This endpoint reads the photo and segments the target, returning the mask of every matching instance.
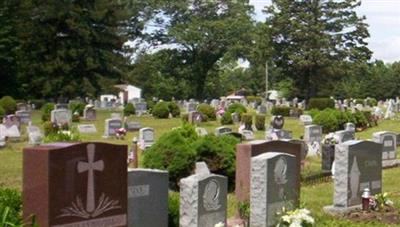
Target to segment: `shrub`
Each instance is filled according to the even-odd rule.
[[[289,116],[290,114],[290,107],[280,106],[281,107],[277,106],[275,106],[271,109],[271,113],[272,115],[276,115]]]
[[[367,98],[366,100],[366,104],[372,107],[377,106],[378,103],[376,99],[374,98]]]
[[[69,103],[69,108],[72,112],[73,115],[75,112],[79,113],[79,116],[83,116],[84,109],[86,105],[85,103],[77,101],[76,101]]]
[[[256,102],[259,106],[262,102],[263,98],[259,96],[247,96],[246,98],[249,103]]]
[[[168,118],[169,116],[169,106],[167,102],[158,102],[153,108],[152,113],[154,117],[159,118]]]
[[[0,117],[1,119],[6,115],[5,112],[4,108],[1,106],[0,107]]]
[[[10,96],[5,96],[0,99],[0,105],[4,110],[6,114],[14,114],[17,109],[17,104],[15,100]]]
[[[180,115],[180,109],[179,105],[175,102],[169,102],[168,104],[169,114],[170,112],[172,116],[175,117],[179,117]]]
[[[188,113],[184,113],[182,114],[181,115],[181,119],[184,123],[188,122],[189,114]]]
[[[355,99],[355,104],[360,104],[364,105],[364,99]]]
[[[226,125],[233,124],[233,122],[232,117],[230,112],[225,112],[222,116],[220,120],[221,124],[222,125]]]
[[[54,106],[55,107],[53,103],[45,103],[47,104],[43,105],[41,110],[42,112],[42,120],[43,122],[48,121],[50,120],[51,116],[51,111],[54,110]]]
[[[177,190],[180,179],[189,175],[193,169],[195,164],[196,151],[190,145],[191,140],[198,137],[195,130],[189,130],[184,127],[168,132],[162,135],[143,155],[143,166],[146,168],[168,170],[169,174],[169,180],[172,188]]]
[[[203,104],[198,105],[197,110],[199,112],[204,116],[205,116],[207,120],[210,120],[215,121],[216,119],[215,109],[211,106],[207,104],[203,103]]]
[[[123,110],[124,116],[128,116],[133,115],[136,113],[135,106],[131,103],[127,103],[124,108]]]
[[[49,121],[47,121],[43,123],[44,135],[47,136],[50,134],[57,133],[58,131],[58,126]]]
[[[314,109],[323,110],[328,108],[332,108],[332,110],[335,106],[334,100],[330,98],[311,98],[309,101],[308,109]]]
[[[256,115],[255,124],[257,130],[265,130],[265,124],[266,116],[264,115]]]
[[[239,103],[234,103],[230,105],[229,105],[227,113],[228,112],[233,113],[235,112],[240,114],[241,116],[242,114],[247,112],[247,110],[245,106]]]
[[[253,115],[251,114],[243,114],[241,120],[241,122],[245,124],[246,128],[251,128],[253,123]]]
[[[0,219],[1,217],[0,223],[6,224],[4,222],[6,221],[10,223],[17,224],[21,224],[22,222],[21,212],[22,210],[22,203],[21,194],[16,190],[4,188],[0,188]],[[6,208],[8,213],[6,217],[2,216],[6,214]],[[10,225],[4,225],[7,226],[12,226]]]
[[[193,144],[194,150],[196,150],[196,161],[202,161],[206,162],[211,172],[218,174],[223,175],[228,177],[229,187],[231,189],[233,189],[235,180],[235,150],[236,144],[240,142],[239,140],[232,136],[224,136],[218,137],[214,135],[207,135],[200,138]]]
[[[325,133],[327,133],[339,130],[340,125],[335,115],[334,110],[329,109],[325,109],[327,110],[322,111],[318,114],[317,114],[313,120],[314,123],[322,126],[324,134]]]
[[[30,103],[35,105],[35,109],[41,109],[42,107],[46,102],[45,100],[39,99],[33,99],[35,100],[30,100]]]
[[[355,122],[354,122],[357,128],[365,128],[367,127],[369,122],[368,121],[368,120],[364,114],[364,113],[360,111],[356,111],[353,115],[355,120]]]
[[[153,109],[156,104],[157,103],[152,100],[150,99],[146,101],[147,105],[147,111],[151,114]]]
[[[179,227],[179,222],[180,214],[179,210],[180,208],[180,197],[179,193],[175,192],[169,192],[168,201],[168,227]]]
[[[290,113],[296,117],[298,117],[303,114],[303,110],[299,108],[293,107],[290,109]]]

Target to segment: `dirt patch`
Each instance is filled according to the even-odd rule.
[[[383,210],[377,211],[368,211],[356,210],[346,215],[345,218],[355,222],[366,222],[377,221],[386,224],[400,224],[400,216],[399,211],[392,207],[387,206],[382,209]]]

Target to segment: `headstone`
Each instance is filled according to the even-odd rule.
[[[308,151],[311,156],[319,155],[321,152],[322,131],[322,126],[316,125],[306,125],[305,128],[304,139],[308,145],[309,147]]]
[[[39,145],[41,144],[43,139],[43,135],[40,130],[39,127],[33,125],[29,125],[28,127],[27,125],[27,131],[29,140],[29,144],[32,145]]]
[[[355,124],[350,122],[345,124],[345,129],[346,131],[350,131],[355,132],[356,130]]]
[[[196,103],[192,102],[188,102],[186,105],[186,111],[189,113],[195,111],[196,111],[197,106]]]
[[[227,190],[228,182],[227,177],[219,175],[205,173],[203,172],[195,172],[197,173],[186,178],[181,179],[180,184],[180,226],[191,227],[213,227],[217,224],[222,222],[225,227],[227,216]]]
[[[6,128],[11,128],[9,127],[16,126],[18,128],[20,127],[20,123],[19,118],[15,115],[7,115],[4,119],[3,121]]]
[[[228,133],[232,132],[232,129],[228,127],[224,126],[220,126],[222,127],[217,127],[215,130],[215,135],[218,136]]]
[[[136,113],[136,114],[141,115],[147,112],[147,103],[145,102],[137,102],[139,103],[135,103]]]
[[[358,141],[352,140],[336,145],[334,173],[334,193],[333,206],[324,207],[324,210],[329,213],[338,213],[345,212],[361,204],[361,196],[365,188],[369,189],[372,195],[381,193],[382,185],[382,151],[383,145],[381,144],[370,141]]]
[[[264,105],[259,105],[257,108],[257,113],[260,114],[266,114],[267,112],[267,107]]]
[[[154,143],[154,130],[153,128],[145,127],[146,128],[141,128],[139,131],[139,147],[143,150],[144,150],[149,147],[151,147]]]
[[[273,116],[271,120],[271,127],[274,129],[282,129],[284,125],[284,117],[280,115],[276,115],[278,116]]]
[[[331,172],[332,168],[332,165],[334,161],[335,155],[335,145],[327,145],[323,144],[321,148],[322,148],[321,155],[321,168],[322,172]]]
[[[85,121],[86,120],[96,120],[96,111],[92,105],[87,105],[85,108],[83,113]]]
[[[192,111],[190,112],[189,113],[188,120],[190,124],[193,124],[197,125],[201,123],[202,121],[202,114],[200,112],[196,111]]]
[[[62,109],[56,109],[51,111],[51,122],[52,122],[58,125],[70,125],[71,121],[71,112],[70,110],[61,108]]]
[[[238,124],[240,121],[240,114],[236,112],[235,112],[231,114],[232,120],[234,124]]]
[[[355,133],[354,131],[340,130],[341,131],[337,131],[334,133],[338,140],[338,143],[343,143],[350,140],[354,140],[355,138]]]
[[[26,103],[17,103],[17,111],[29,111],[28,106]]]
[[[245,141],[250,141],[255,139],[255,137],[253,131],[249,130],[242,130],[241,133],[242,134]]]
[[[201,127],[196,127],[195,129],[198,136],[204,136],[208,135],[208,133],[206,129]]]
[[[276,129],[270,128],[272,129],[267,130],[265,134],[265,138],[267,141],[280,140],[290,140],[293,138],[292,131],[289,131],[281,129]]]
[[[15,112],[15,116],[18,117],[20,123],[23,124],[28,124],[31,120],[31,112],[29,111],[24,110],[20,110]]]
[[[140,130],[141,127],[141,123],[139,122],[128,122],[127,125],[127,130],[130,131],[136,131]]]
[[[97,133],[97,130],[94,124],[80,124],[77,126],[79,133],[85,134],[88,134]]]
[[[388,160],[395,160],[397,155],[396,154],[396,149],[397,149],[396,145],[397,141],[397,137],[395,133],[386,131],[381,131],[383,132],[379,132],[373,133],[373,141],[377,143],[382,143],[383,145],[382,159],[383,161]]]
[[[25,220],[34,213],[38,226],[70,227],[79,226],[127,226],[127,146],[102,143],[58,143],[23,149],[23,213]]]
[[[6,128],[6,134],[7,138],[11,141],[19,141],[21,137],[21,134],[17,126],[16,125],[12,125],[10,128]]]
[[[313,121],[311,116],[309,115],[300,115],[299,120],[300,118],[300,120],[303,124],[304,125],[308,125],[312,124],[312,120]]]
[[[250,212],[250,226],[275,226],[277,221],[277,212],[281,212],[283,207],[288,210],[295,208],[290,206],[296,204],[299,200],[300,192],[297,187],[299,183],[300,173],[296,167],[297,161],[295,156],[282,153],[272,152],[268,152],[251,158],[251,179]]]
[[[68,104],[64,103],[59,103],[55,105],[55,109],[57,110],[58,109],[63,109],[68,110]]]
[[[236,171],[235,190],[235,194],[238,200],[242,202],[249,201],[250,191],[250,178],[251,162],[251,158],[261,154],[272,152],[278,152],[292,155],[296,156],[296,163],[294,166],[297,172],[300,174],[301,162],[302,157],[301,150],[301,144],[297,143],[293,143],[285,141],[268,141],[270,142],[256,140],[245,144],[238,144],[236,147]],[[300,179],[298,179],[298,183],[295,188],[295,190],[300,190]]]
[[[128,174],[128,226],[151,227],[168,227],[168,172],[166,171],[146,169],[129,169]]]
[[[122,126],[122,121],[119,119],[106,119],[105,121],[105,125],[104,138],[107,138],[116,134],[115,130],[118,129],[120,129]]]

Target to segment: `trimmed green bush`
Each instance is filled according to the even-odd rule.
[[[154,117],[159,118],[164,118],[164,119],[169,117],[169,106],[168,102],[158,102],[153,108],[153,109],[152,113]]]
[[[174,102],[170,102],[169,101],[168,106],[169,111],[174,118],[177,117],[181,116],[180,115],[180,108],[178,104]]]
[[[135,115],[136,111],[135,106],[131,103],[127,103],[124,108],[123,110],[124,116],[126,116]]]
[[[157,169],[168,170],[169,174],[169,179],[172,189],[178,189],[179,180],[190,175],[195,165],[196,157],[196,152],[190,144],[197,135],[194,129],[192,130],[188,130],[184,127],[164,133],[147,151],[143,153],[143,167]]]
[[[372,107],[377,106],[378,103],[376,99],[374,98],[367,98],[366,100],[366,104]]]
[[[147,112],[151,114],[153,109],[156,104],[156,102],[155,102],[150,99],[146,101],[147,105]]]
[[[5,188],[0,188],[0,220],[1,218],[0,223],[5,224],[4,222],[15,224],[15,226],[22,226],[22,219],[21,215],[22,209],[22,201],[21,194],[17,190]],[[6,217],[4,216],[6,212],[6,208],[8,213]],[[11,225],[0,225],[3,226],[13,226]]]
[[[263,98],[259,96],[246,96],[247,101],[250,103],[255,102],[259,105],[262,103]]]
[[[71,111],[73,115],[76,112],[80,113],[79,114],[79,116],[83,116],[84,109],[86,105],[86,104],[82,102],[74,101],[75,102],[71,102],[68,107]]]
[[[337,116],[334,112],[334,110],[328,109],[322,111],[314,117],[313,122],[314,124],[321,125],[324,133],[327,133],[339,130],[340,129],[340,125],[336,116]]]
[[[228,106],[228,111],[226,112],[233,113],[235,112],[240,114],[241,116],[244,113],[248,112],[247,111],[246,107],[240,103],[234,103]]]
[[[265,126],[266,116],[264,115],[256,115],[255,121],[255,125],[257,130],[265,130]]]
[[[290,107],[280,106],[274,106],[271,110],[271,114],[277,116],[275,115],[289,116],[290,114]]]
[[[216,119],[215,109],[211,106],[207,104],[203,103],[198,105],[197,110],[199,112],[203,115],[203,119],[205,116],[207,120],[215,121]]]
[[[43,105],[41,110],[42,114],[42,120],[43,122],[48,121],[50,120],[51,116],[51,111],[54,110],[55,106],[53,103],[45,103],[47,104]]]
[[[231,190],[234,188],[235,176],[235,147],[240,141],[232,136],[224,136],[218,137],[214,135],[207,135],[200,138],[193,144],[194,149],[197,153],[196,162],[202,161],[206,162],[211,172],[214,173],[226,176],[228,177],[229,187]]]
[[[222,125],[226,125],[233,124],[233,122],[232,117],[230,112],[225,112],[222,116],[220,120],[221,124]]]
[[[1,119],[6,115],[5,112],[4,108],[1,106],[0,107],[0,117]]]
[[[368,124],[369,122],[364,113],[360,111],[356,111],[353,115],[355,120],[355,122],[354,122],[357,128],[364,128],[368,127]]]
[[[335,106],[334,100],[330,98],[312,98],[309,100],[308,109],[315,109],[322,110],[330,108],[333,109]]]
[[[180,213],[179,208],[180,210],[180,196],[178,192],[171,192],[170,190],[168,197],[168,227],[179,227],[179,223]]]
[[[253,123],[253,115],[251,114],[243,114],[241,118],[241,122],[245,124],[246,128],[251,128]]]
[[[7,115],[10,114],[14,114],[17,109],[17,104],[15,100],[10,96],[5,96],[0,99],[0,107],[1,105]]]

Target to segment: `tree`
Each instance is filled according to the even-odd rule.
[[[97,96],[100,92],[110,90],[113,84],[120,81],[122,76],[127,70],[128,63],[127,50],[124,45],[130,36],[140,30],[140,26],[132,26],[138,19],[132,19],[125,9],[125,1],[110,0],[82,1],[63,1],[25,0],[20,9],[22,18],[19,24],[19,37],[21,41],[20,54],[20,66],[19,81],[22,85],[21,92],[31,97],[56,97]]]
[[[299,96],[307,99],[320,94],[320,91],[325,89],[324,86],[329,86],[331,81],[338,80],[340,75],[335,74],[335,67],[345,62],[366,62],[371,57],[371,51],[367,48],[365,39],[369,37],[368,29],[368,25],[364,23],[365,17],[359,17],[354,10],[362,3],[358,0],[306,0],[302,1],[284,0],[273,0],[271,6],[267,7],[265,11],[268,16],[266,22],[271,35],[270,38],[274,49],[273,56],[273,60],[285,76],[292,78],[296,87],[300,90]]]
[[[218,71],[217,63],[224,57],[238,58],[243,54],[242,49],[251,42],[249,34],[253,28],[253,23],[251,17],[252,8],[246,0],[237,1],[233,0],[200,1],[184,0],[168,2],[162,6],[163,18],[158,20],[160,29],[153,32],[155,34],[149,38],[149,42],[157,45],[166,45],[175,50],[172,54],[172,58],[177,59],[182,59],[183,63],[189,74],[186,76],[194,88],[196,98],[202,98],[208,80],[211,75],[216,75],[215,72]]]

